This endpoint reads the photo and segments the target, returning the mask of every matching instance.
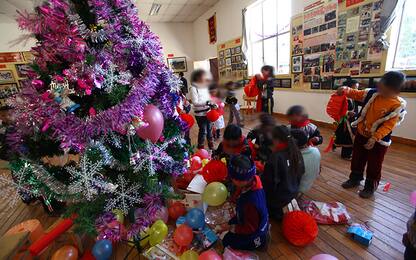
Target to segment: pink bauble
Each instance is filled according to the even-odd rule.
[[[144,139],[148,139],[154,143],[156,143],[160,137],[162,133],[164,126],[164,119],[162,114],[160,110],[155,106],[150,104],[145,107],[144,110],[143,117],[143,121],[148,124],[146,125],[141,127],[136,130],[136,132],[140,137]]]
[[[202,159],[198,156],[193,156],[191,159],[191,163],[190,170],[193,171],[197,171],[201,169],[202,167]]]
[[[157,212],[154,217],[153,220],[153,222],[159,219],[160,219],[165,223],[167,223],[169,217],[169,213],[167,208],[163,206],[157,211]]]
[[[198,260],[222,260],[222,258],[217,252],[212,249],[207,251],[206,251],[201,254],[198,258]]]
[[[202,160],[205,159],[210,159],[210,155],[208,151],[204,149],[198,149],[196,153],[195,152],[195,156],[197,156],[201,158]]]
[[[415,206],[416,208],[416,191],[413,191],[410,195],[410,203],[413,205],[411,206]]]
[[[328,254],[319,254],[314,256],[309,260],[337,260],[339,259],[333,256]]]

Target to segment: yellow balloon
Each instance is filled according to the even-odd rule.
[[[222,163],[227,164],[227,161],[225,157],[223,157],[222,159],[221,157],[221,162],[224,162]]]
[[[203,159],[202,162],[202,167],[204,167],[209,161],[209,159]]]
[[[159,219],[151,226],[150,233],[149,242],[151,246],[154,246],[158,244],[163,241],[163,239],[167,236],[168,232],[168,228],[165,223],[161,220]]]
[[[228,196],[228,192],[227,189],[224,184],[223,184],[219,182],[213,182],[209,184],[208,184],[205,189],[203,193],[202,200],[210,206],[218,206],[223,204],[226,200]]]
[[[123,212],[119,209],[116,209],[112,210],[112,213],[116,215],[115,216],[118,222],[120,222],[122,225],[124,222],[124,216]]]
[[[140,245],[141,247],[145,247],[149,242],[149,236],[150,238],[149,230],[150,232],[149,228],[146,228],[146,229],[140,232],[140,236],[142,239],[140,241]]]
[[[198,253],[192,250],[187,250],[189,251],[185,251],[180,257],[180,260],[198,260],[198,256],[199,257]]]

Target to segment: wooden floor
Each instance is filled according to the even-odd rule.
[[[349,175],[349,162],[340,159],[339,149],[335,152],[325,153],[322,157],[322,173],[315,183],[311,191],[306,194],[308,198],[325,202],[338,201],[345,204],[354,222],[366,223],[375,234],[372,244],[367,248],[351,240],[346,233],[346,226],[319,226],[319,235],[313,244],[303,248],[294,247],[285,241],[281,234],[279,224],[272,222],[272,242],[268,249],[267,253],[263,252],[259,253],[260,259],[309,259],[313,256],[320,253],[327,253],[342,259],[403,259],[404,248],[401,243],[402,235],[406,229],[406,222],[414,210],[408,201],[409,193],[416,189],[416,175],[415,171],[416,153],[416,147],[409,146],[395,143],[390,147],[385,159],[382,176],[382,181],[392,183],[389,192],[377,191],[374,198],[365,200],[358,197],[358,189],[350,190],[342,189],[340,185]],[[0,201],[0,234],[4,234],[10,227],[27,219],[39,218],[46,228],[56,220],[46,215],[40,205],[33,205],[27,206],[20,202],[16,208],[8,210],[3,201]],[[256,125],[256,115],[246,115],[244,132],[246,133]],[[128,249],[118,247],[112,259],[123,259]],[[331,133],[331,129],[321,129],[326,141],[320,148],[324,149]],[[128,259],[137,259],[137,253],[133,252]],[[196,127],[194,127],[191,136],[196,140]]]

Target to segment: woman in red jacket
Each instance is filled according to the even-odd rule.
[[[245,93],[248,97],[252,97],[257,96],[257,101],[256,108],[257,112],[263,112],[267,113],[272,114],[274,105],[273,94],[274,89],[273,87],[272,80],[274,76],[274,71],[273,67],[269,65],[266,65],[261,68],[261,74],[257,74],[251,79],[249,83],[245,88]]]

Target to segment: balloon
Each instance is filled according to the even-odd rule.
[[[206,115],[207,119],[211,122],[214,122],[218,120],[220,116],[219,112],[216,110],[213,109],[209,111]]]
[[[222,260],[222,257],[215,251],[211,249],[211,250],[206,251],[201,254],[198,259],[199,260]]]
[[[169,210],[169,217],[174,220],[178,219],[181,215],[182,216],[186,214],[186,209],[184,205],[180,202],[175,202],[169,207],[168,212]]]
[[[55,252],[52,257],[51,260],[77,260],[78,258],[78,249],[75,247],[70,245],[66,245],[64,246],[63,246],[56,251]]]
[[[91,251],[90,250],[86,250],[82,257],[81,256],[80,260],[96,260]]]
[[[192,250],[187,250],[189,251],[185,251],[180,257],[180,260],[198,260],[198,256],[199,257],[198,253]]]
[[[223,184],[219,182],[212,182],[206,186],[202,196],[203,201],[209,205],[210,206],[218,206],[223,204],[226,200],[228,196],[228,192],[227,189],[224,184]]]
[[[416,191],[413,191],[410,196],[410,203],[414,206],[416,207]]]
[[[174,230],[173,238],[174,240],[177,245],[185,247],[192,243],[193,237],[193,232],[191,228],[188,225],[184,224],[183,224],[176,228],[175,232]]]
[[[187,114],[183,113],[185,114],[180,114],[180,119],[181,117],[182,121],[186,122],[186,125],[187,123],[189,129],[195,124],[195,120],[193,116],[189,114]]]
[[[110,258],[112,254],[112,245],[110,241],[108,240],[100,240],[96,242],[94,246],[93,245],[92,253],[96,259],[97,260],[105,260],[110,259]]]
[[[202,161],[200,157],[198,156],[193,156],[191,159],[191,163],[190,170],[192,171],[196,171],[201,169],[202,167]]]
[[[337,260],[339,259],[333,256],[328,254],[319,254],[314,256],[309,260]]]
[[[163,221],[165,223],[167,223],[169,215],[168,210],[166,207],[162,206],[156,213],[153,219],[153,221],[155,221],[159,219]]]
[[[225,105],[224,102],[221,102],[217,104],[218,106],[218,111],[220,115],[224,115],[224,109]]]
[[[112,210],[112,212],[115,216],[117,221],[121,223],[122,225],[124,222],[124,216],[123,211],[122,211],[119,209],[116,209]]]
[[[210,155],[208,151],[204,149],[198,149],[196,153],[193,155],[200,157],[202,159],[210,159]]]
[[[155,223],[154,222],[150,229],[150,233],[149,242],[151,246],[156,246],[154,245],[158,244],[163,241],[163,239],[167,236],[168,232],[168,228],[165,223],[162,220],[158,219]]]
[[[144,110],[143,117],[143,121],[148,124],[147,125],[141,127],[136,130],[136,132],[140,137],[144,139],[148,139],[154,143],[156,143],[160,137],[162,133],[164,126],[164,119],[162,114],[160,110],[155,106],[150,104],[145,107]]]
[[[186,215],[186,224],[188,224],[191,228],[196,229],[200,229],[204,227],[205,223],[205,218],[204,214],[202,210],[197,208],[193,208],[189,210],[189,211]]]
[[[208,159],[203,159],[202,162],[202,167],[203,167],[209,163],[211,161]]]

